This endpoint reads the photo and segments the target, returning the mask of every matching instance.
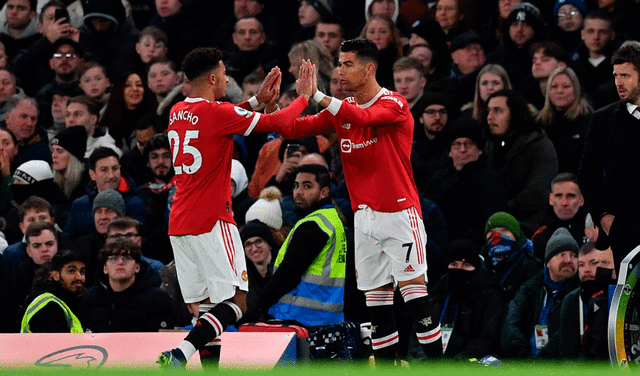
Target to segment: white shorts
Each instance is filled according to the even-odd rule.
[[[415,208],[409,208],[398,212],[388,213],[375,211],[367,206],[358,210],[355,214],[355,259],[357,283],[359,290],[368,291],[391,283],[410,280],[426,274],[427,269],[426,254],[426,244],[427,238],[423,222]]]
[[[219,220],[214,227],[211,232],[198,235],[169,236],[173,248],[177,275],[182,294],[186,303],[193,303],[200,302],[208,298],[215,304],[232,298],[236,293],[236,287],[248,292],[248,278],[243,245],[236,225]]]

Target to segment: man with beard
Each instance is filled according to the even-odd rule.
[[[607,344],[608,294],[608,284],[615,284],[615,272],[613,268],[613,256],[611,250],[602,251],[596,250],[594,243],[587,243],[581,247],[578,257],[578,273],[580,281],[580,287],[570,293],[563,299],[561,315],[560,327],[552,341],[558,340],[558,350],[557,355],[562,358],[576,358],[601,359],[608,358]],[[599,308],[593,311],[594,304],[600,304]]]
[[[40,120],[41,124],[48,128],[53,124],[54,119],[51,113],[52,105],[57,105],[52,109],[60,112],[59,116],[64,120],[65,111],[68,98],[60,103],[61,92],[72,97],[83,93],[78,84],[77,75],[79,69],[83,63],[82,52],[79,47],[78,43],[68,38],[59,38],[53,45],[51,58],[49,60],[49,66],[55,75],[52,81],[43,86],[37,93],[36,98],[40,108]]]
[[[152,175],[152,180],[142,184],[139,188],[141,194],[141,198],[145,201],[148,219],[147,228],[149,235],[160,227],[166,227],[166,215],[168,198],[175,190],[175,182],[171,151],[169,141],[166,134],[156,134],[147,141],[143,150],[144,159]]]
[[[67,250],[55,254],[51,259],[42,269],[35,283],[31,294],[27,301],[29,302],[21,322],[21,333],[82,333],[83,329],[79,320],[73,312],[77,306],[79,296],[85,289],[85,255],[74,251]]]
[[[578,267],[578,245],[566,228],[561,227],[555,231],[547,244],[545,255],[545,269],[533,277],[523,285],[514,298],[509,304],[501,335],[501,347],[506,356],[518,358],[534,358],[552,355],[555,348],[550,345],[549,341],[559,328],[561,307],[563,298],[570,292],[577,288],[579,281],[576,275]]]
[[[298,165],[294,186],[294,199],[298,213],[302,219],[296,223],[283,244],[274,262],[274,272],[259,298],[256,311],[248,312],[244,320],[249,321],[263,313],[282,320],[294,319],[306,326],[328,325],[343,322],[344,290],[347,244],[346,237],[343,225],[329,195],[330,176],[326,167],[316,164]]]
[[[75,200],[71,206],[64,230],[73,240],[91,233],[94,228],[94,220],[93,216],[94,200],[98,194],[108,189],[113,189],[118,191],[124,199],[125,205],[125,214],[139,221],[146,226],[146,207],[139,195],[139,191],[128,176],[122,172],[118,153],[113,149],[101,146],[95,149],[89,159],[89,174],[91,181],[87,188],[88,193]]]
[[[415,125],[413,146],[411,154],[411,163],[413,167],[413,176],[417,187],[423,187],[435,173],[447,167],[449,163],[448,157],[449,147],[448,138],[443,132],[449,120],[449,106],[446,96],[437,92],[427,92],[422,96],[423,111]],[[418,127],[420,123],[423,127]]]
[[[628,178],[629,174],[640,161],[640,157],[635,150],[635,142],[640,136],[640,114],[638,108],[640,104],[640,48],[634,45],[627,45],[616,51],[612,58],[614,80],[620,100],[593,113],[586,137],[584,151],[578,173],[578,181],[583,193],[586,204],[595,224],[601,229],[598,240],[599,249],[601,243],[605,249],[609,244],[613,252],[616,271],[626,255],[640,243],[640,234],[637,230],[640,225],[640,219],[637,215],[640,209],[640,201],[637,197],[635,186]]]

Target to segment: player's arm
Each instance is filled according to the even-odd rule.
[[[315,83],[313,99],[322,107],[327,109],[332,115],[346,123],[359,124],[362,126],[371,127],[387,126],[397,124],[410,115],[406,101],[392,95],[384,96],[378,102],[376,106],[371,106],[367,108],[362,108],[354,104],[326,95],[317,89],[317,83]],[[313,66],[314,71],[315,73],[315,66]]]

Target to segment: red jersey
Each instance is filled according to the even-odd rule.
[[[170,114],[168,136],[172,150],[173,162],[176,178],[176,192],[174,196],[169,219],[169,235],[197,235],[211,231],[218,220],[235,223],[232,214],[230,189],[231,185],[231,170],[234,135],[249,135],[253,130],[276,131],[284,124],[290,123],[306,108],[307,102],[304,98],[299,98],[287,108],[270,115],[266,115],[246,110],[249,106],[245,101],[239,106],[223,102],[210,102],[201,98],[188,98],[172,107]]]
[[[283,131],[286,138],[296,138],[311,134],[337,133],[346,182],[354,211],[362,204],[381,212],[397,212],[413,206],[421,213],[419,199],[413,175],[410,159],[413,137],[414,122],[407,102],[401,95],[383,88],[372,100],[365,104],[357,104],[352,96],[343,101],[333,100],[329,108],[314,116],[309,116],[295,120],[293,127],[288,127]]]

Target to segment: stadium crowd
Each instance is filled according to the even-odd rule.
[[[602,127],[610,120],[595,110],[605,107],[616,116],[618,103],[637,104],[640,94],[640,29],[632,25],[640,13],[640,2],[632,0],[435,0],[5,0],[0,15],[0,230],[0,332],[149,331],[190,325],[192,317],[178,289],[167,225],[175,186],[171,144],[177,142],[166,134],[172,106],[189,96],[191,86],[181,72],[181,61],[194,47],[215,47],[222,51],[229,82],[224,100],[237,104],[255,97],[268,71],[277,66],[283,71],[279,108],[285,108],[297,98],[295,84],[303,58],[315,64],[319,90],[340,100],[353,95],[343,89],[337,60],[342,41],[359,37],[373,41],[379,50],[376,80],[405,98],[415,122],[411,162],[427,234],[428,290],[442,325],[445,357],[464,359],[492,355],[502,358],[606,358],[606,296],[623,255],[620,234],[634,232],[636,199],[627,175],[633,165],[637,130],[615,133],[616,141],[604,141]],[[317,201],[336,205],[347,250],[342,321],[368,322],[364,294],[356,289],[353,257],[354,213],[341,163],[342,141],[333,134],[289,140],[273,132],[235,136],[231,188],[233,214],[245,246],[249,275],[248,318],[263,318],[287,291],[300,282],[302,270],[293,278],[277,256],[289,233],[308,212],[293,195],[299,173],[321,174],[298,166],[321,165],[329,172],[329,193]],[[414,338],[401,346],[407,356],[424,357]],[[46,302],[49,293],[63,311],[33,308]],[[316,114],[320,108],[312,102],[302,115]],[[397,324],[402,328],[407,311],[397,313]],[[609,236],[614,214],[620,224]]]

